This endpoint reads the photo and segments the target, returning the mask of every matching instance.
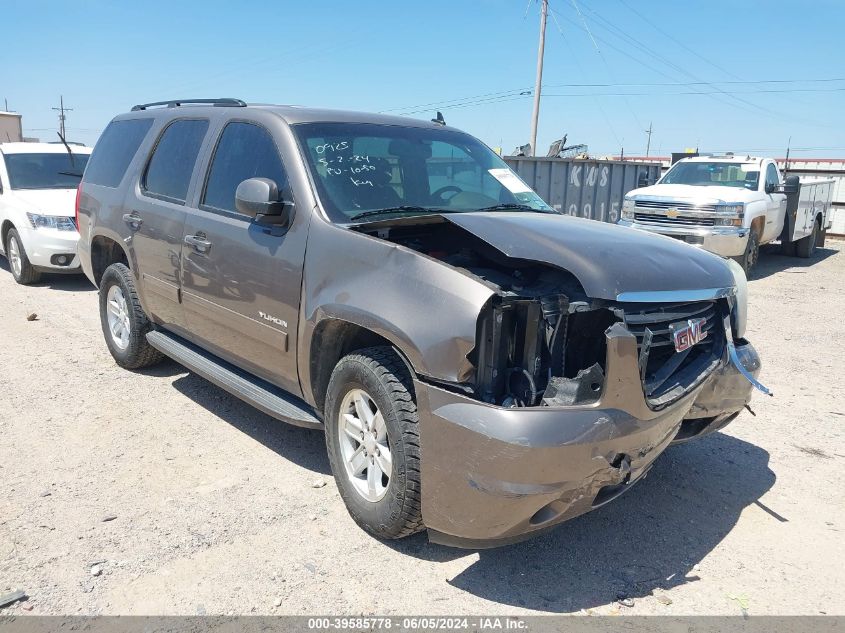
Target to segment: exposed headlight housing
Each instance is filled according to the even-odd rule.
[[[39,229],[46,228],[64,231],[76,231],[77,229],[74,218],[63,216],[55,216],[36,214],[27,212],[26,214],[33,229]]]
[[[739,227],[743,226],[743,222],[745,206],[745,203],[730,203],[728,204],[717,204],[715,210],[718,215],[715,218],[714,224],[718,226],[734,226]]]
[[[726,261],[734,277],[736,288],[736,293],[733,299],[733,303],[731,313],[731,325],[735,338],[739,339],[744,337],[747,323],[747,311],[748,293],[747,278],[745,273],[741,266],[735,261],[731,259],[727,259]]]
[[[623,200],[621,214],[622,219],[633,219],[634,217],[635,200],[632,198],[626,196]]]

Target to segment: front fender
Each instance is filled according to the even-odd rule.
[[[319,322],[327,318],[344,320],[372,331],[392,342],[407,357],[417,374],[449,382],[464,382],[471,378],[474,368],[466,357],[475,345],[478,316],[483,306],[494,293],[491,288],[432,258],[399,245],[316,219],[310,232],[306,256],[300,324],[299,367],[306,367],[315,329]],[[303,383],[303,390],[308,394],[312,387]]]

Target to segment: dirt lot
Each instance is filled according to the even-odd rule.
[[[0,613],[100,614],[353,613],[408,614],[570,612],[649,614],[845,614],[845,504],[839,477],[845,465],[843,378],[845,374],[845,242],[830,242],[809,262],[765,252],[751,283],[749,335],[763,357],[762,381],[774,390],[775,398],[755,397],[756,417],[744,412],[724,433],[667,451],[646,479],[620,500],[532,541],[502,549],[474,552],[431,546],[423,534],[394,544],[368,538],[348,517],[329,472],[322,434],[277,423],[171,362],[137,374],[119,369],[106,351],[98,321],[96,292],[81,278],[56,277],[30,289],[16,285],[0,259],[0,593],[23,588],[32,598]],[[618,593],[634,599],[632,608],[614,604]]]

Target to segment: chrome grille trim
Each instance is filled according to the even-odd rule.
[[[650,214],[635,212],[634,217],[635,221],[642,224],[657,225],[686,226],[702,226],[711,227],[715,225],[715,218],[704,218],[687,216],[669,217],[664,215],[654,214]]]
[[[717,212],[717,204],[696,204],[691,202],[687,202],[675,200],[665,200],[641,199],[637,198],[635,201],[635,208],[663,210],[672,208],[683,211]]]

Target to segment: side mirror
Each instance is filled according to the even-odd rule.
[[[764,192],[767,194],[771,194],[775,192],[777,188],[776,184],[766,181],[764,187]]]
[[[288,225],[293,213],[293,203],[280,201],[278,187],[273,180],[265,178],[250,178],[240,183],[236,189],[235,198],[235,205],[238,212],[255,218],[256,223],[279,225]]]
[[[649,180],[647,172],[640,172],[638,176],[637,184],[637,188],[641,188],[649,186]]]
[[[784,193],[791,194],[798,193],[800,189],[800,181],[799,176],[787,176],[785,180],[784,189]]]

